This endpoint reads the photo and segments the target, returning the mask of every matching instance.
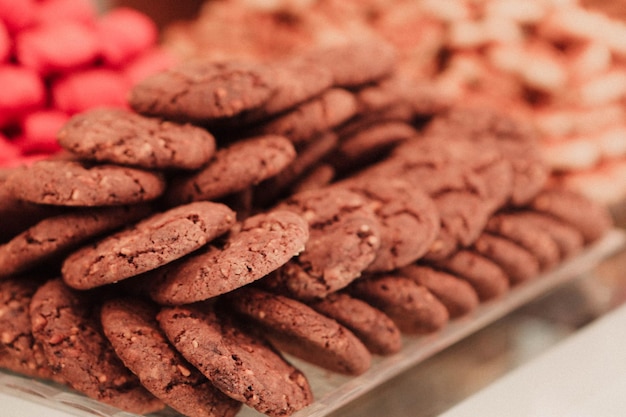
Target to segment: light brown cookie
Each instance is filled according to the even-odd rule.
[[[532,279],[538,276],[540,271],[540,265],[538,260],[532,253],[510,240],[484,232],[478,239],[473,246],[475,251],[499,265],[509,278],[511,285],[514,286]]]

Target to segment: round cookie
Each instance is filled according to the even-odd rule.
[[[64,260],[61,270],[64,282],[75,289],[88,289],[116,282],[149,271],[178,259],[198,249],[217,237],[227,232],[236,223],[236,213],[223,204],[210,202],[195,202],[155,214],[126,229],[103,238],[72,253]]]
[[[312,402],[312,393],[305,375],[286,361],[280,354],[264,340],[243,332],[223,315],[219,316],[208,308],[197,306],[164,307],[157,315],[157,319],[167,338],[184,357],[189,362],[198,369],[220,390],[230,397],[247,405],[262,413],[275,417],[288,416]]]
[[[379,222],[367,199],[348,190],[337,188],[328,188],[300,193],[292,196],[276,207],[291,211],[303,216],[309,224],[309,238],[302,253],[292,259],[261,282],[266,287],[302,300],[309,300],[323,297],[346,286],[360,275],[374,260],[377,255],[380,244]]]
[[[425,287],[410,279],[392,275],[378,275],[356,280],[349,288],[350,294],[361,299],[382,311],[392,319],[403,333],[412,334],[427,334],[435,332],[443,328],[449,322],[449,313],[445,306]]]
[[[217,151],[215,156],[203,169],[196,173],[174,179],[169,186],[165,198],[168,204],[174,205],[193,201],[218,199],[234,193],[242,191],[268,178],[275,176],[291,163],[297,155],[291,142],[282,136],[266,135],[241,140]]]
[[[550,269],[558,264],[560,260],[560,251],[558,246],[549,233],[535,224],[520,217],[513,213],[500,213],[490,218],[485,228],[486,232],[503,237],[519,245],[531,253],[538,261],[540,266],[540,270],[544,271]]]
[[[302,103],[296,107],[267,120],[253,127],[248,134],[253,135],[275,134],[284,136],[290,139],[293,143],[298,144],[309,142],[322,133],[332,130],[348,120],[357,113],[357,104],[354,95],[349,91],[338,88],[330,88],[319,96]]]
[[[510,286],[508,277],[501,267],[487,258],[471,250],[459,250],[448,258],[429,263],[437,268],[446,271],[467,281],[475,290],[481,301],[485,301],[499,297],[508,292]]]
[[[198,124],[206,124],[212,121],[235,116],[261,106],[274,94],[276,82],[273,78],[273,72],[259,63],[237,61],[219,62],[204,59],[196,59],[187,61],[169,70],[147,77],[132,88],[129,99],[130,106],[139,113],[150,116],[156,116],[179,121],[187,121]]]
[[[147,205],[139,205],[89,208],[69,211],[66,213],[46,218],[15,237],[5,244],[0,245],[0,278],[25,271],[45,261],[65,255],[89,239],[111,231],[136,221],[148,215],[151,211]]]
[[[283,265],[290,259],[302,251],[309,236],[307,223],[302,217],[294,213],[281,210],[251,216],[243,222],[240,229],[232,232],[221,242],[212,243],[194,254],[142,276],[140,285],[145,285],[152,299],[161,304],[176,305],[185,304],[208,299],[233,290],[263,277]]]
[[[106,206],[132,204],[153,200],[160,196],[165,188],[165,183],[161,175],[151,172],[133,168],[114,165],[91,165],[74,161],[53,160],[37,161],[30,166],[17,170],[8,177],[6,185],[15,197],[21,199],[37,203],[64,206]]]
[[[380,80],[391,74],[397,61],[397,52],[392,45],[378,38],[368,37],[367,39],[353,40],[338,44],[313,49],[306,53],[306,59],[316,64],[330,69],[332,73],[334,86],[339,87],[352,88]]]
[[[359,338],[371,353],[381,355],[388,355],[399,352],[402,347],[401,331],[390,318],[381,311],[366,303],[343,292],[335,292],[322,299],[311,303],[310,307],[318,312],[335,320],[350,330],[353,334]]]
[[[121,108],[97,108],[73,116],[57,133],[57,140],[62,147],[83,159],[140,167],[148,169],[197,169],[209,161],[215,151],[215,138],[204,129],[187,124],[183,125],[155,118],[148,118]]]
[[[592,242],[600,238],[612,227],[613,223],[612,217],[606,208],[587,198],[573,191],[564,189],[553,188],[542,190],[529,205],[532,210],[550,215],[559,220],[574,227],[581,232],[586,243]]]
[[[373,272],[390,271],[409,264],[415,261],[428,252],[440,230],[440,218],[436,206],[431,198],[418,188],[400,178],[383,178],[350,179],[337,183],[336,187],[341,187],[357,193],[367,198],[372,205],[380,223],[381,237],[381,243],[375,259],[368,267],[366,271]]]
[[[471,312],[479,305],[480,301],[478,295],[472,286],[466,281],[448,273],[427,266],[417,265],[410,265],[400,269],[397,273],[399,276],[406,277],[425,287],[438,298],[447,309],[451,318],[455,318],[463,316]]]
[[[162,402],[154,397],[142,386],[137,378],[122,363],[101,331],[98,300],[95,294],[74,291],[65,285],[61,279],[53,279],[40,287],[32,297],[30,312],[33,335],[42,346],[52,370],[60,375],[70,387],[94,399],[133,413],[144,414],[161,410],[164,406]]]
[[[0,330],[0,367],[22,374],[37,378],[62,380],[54,375],[40,344],[34,339],[31,330],[31,324],[29,307],[33,295],[41,284],[39,280],[23,277],[8,279],[0,281]]]
[[[233,310],[242,317],[246,324],[251,324],[279,350],[331,371],[347,375],[361,375],[371,366],[371,355],[363,343],[351,332],[336,321],[321,314],[305,304],[290,298],[246,286],[228,295],[226,301],[228,308]]]
[[[234,417],[241,407],[241,403],[232,399],[216,389],[208,379],[182,357],[167,340],[162,332],[156,319],[158,308],[146,302],[133,298],[121,298],[105,301],[101,310],[101,317],[104,334],[111,343],[117,355],[132,372],[137,375],[143,386],[169,406],[188,417]]]
[[[582,233],[574,227],[551,216],[551,215],[530,210],[523,210],[514,215],[537,226],[551,236],[559,248],[561,261],[567,259],[579,253],[584,248],[584,239]]]
[[[490,259],[501,267],[508,276],[512,286],[516,285],[534,278],[538,276],[540,271],[539,260],[528,251],[510,240],[487,233],[483,233],[474,244],[473,248],[478,253]]]

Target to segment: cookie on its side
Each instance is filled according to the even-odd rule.
[[[142,385],[163,402],[188,417],[234,417],[241,407],[241,403],[230,398],[215,388],[209,380],[183,358],[167,340],[162,332],[156,319],[158,307],[134,298],[120,298],[108,300],[104,303],[101,312],[101,317],[104,333],[112,345],[117,355],[132,372],[137,375]]]
[[[244,332],[223,315],[218,316],[207,306],[194,305],[164,308],[157,314],[157,319],[167,338],[178,351],[210,380],[214,386],[230,397],[272,417],[288,416],[312,402],[312,393],[308,382],[304,374],[289,363],[267,342]]]
[[[61,279],[53,279],[41,286],[33,295],[30,307],[30,313],[33,336],[41,345],[52,370],[60,375],[70,387],[94,399],[133,413],[144,414],[161,410],[165,405],[147,391],[140,383],[136,376],[129,371],[119,359],[101,330],[99,311],[100,304],[93,294],[74,291],[65,285]]]
[[[319,313],[307,305],[293,299],[255,288],[246,287],[229,294],[226,298],[228,307],[240,314],[248,325],[251,321],[261,329],[261,334],[265,337],[279,350],[293,355],[330,371],[348,375],[359,375],[367,370],[371,363],[371,355],[363,343],[350,331],[338,322]]]
[[[236,214],[224,204],[209,202],[195,202],[155,214],[134,225],[75,251],[64,260],[61,270],[64,281],[70,286],[77,289],[88,289],[116,282],[149,271],[178,259],[198,249],[217,237],[225,233],[235,224]]]

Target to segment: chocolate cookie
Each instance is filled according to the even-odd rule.
[[[336,186],[344,188],[360,194],[368,199],[372,205],[381,225],[381,243],[375,259],[366,270],[370,272],[390,271],[409,264],[415,261],[424,255],[432,245],[440,230],[440,218],[436,206],[431,198],[418,188],[400,178],[369,178],[368,180],[350,179],[340,182]]]
[[[76,292],[67,287],[60,279],[54,279],[41,286],[33,295],[30,307],[32,330],[36,341],[40,343],[52,370],[60,374],[64,381],[72,388],[92,398],[133,413],[144,414],[161,410],[164,406],[162,402],[154,397],[142,386],[137,378],[122,363],[101,331],[98,298],[93,294]]]
[[[203,169],[196,173],[174,179],[169,186],[165,197],[168,203],[173,205],[201,200],[212,200],[222,198],[230,194],[242,191],[266,179],[276,175],[292,162],[296,155],[295,150],[291,142],[282,136],[266,135],[238,141],[227,147],[218,150],[215,156]]]
[[[246,324],[251,324],[279,350],[331,371],[347,375],[359,375],[367,370],[371,363],[371,356],[364,344],[351,332],[336,321],[317,312],[310,307],[293,299],[254,288],[246,287],[227,295],[227,305],[243,318]]]
[[[432,263],[436,267],[467,281],[475,290],[481,301],[485,301],[499,297],[508,292],[509,288],[509,280],[506,274],[500,266],[487,258],[471,250],[459,250],[449,257]]]
[[[529,205],[529,207],[541,213],[548,214],[574,227],[581,232],[586,243],[592,242],[603,236],[613,226],[613,221],[610,214],[606,208],[592,201],[573,191],[564,189],[553,188],[542,190]]]
[[[357,106],[354,95],[346,90],[337,88],[331,88],[319,96],[307,101],[288,111],[261,123],[253,128],[249,134],[256,135],[272,134],[285,136],[294,143],[299,144],[310,141],[320,134],[333,129],[346,121],[356,114]]]
[[[247,405],[262,413],[277,417],[288,416],[312,402],[312,393],[305,375],[286,361],[273,347],[263,340],[243,332],[224,316],[219,316],[206,307],[194,306],[163,308],[157,316],[160,325],[169,340],[185,359],[198,369],[220,390],[230,397]]]
[[[540,267],[538,259],[525,249],[512,241],[504,238],[487,233],[483,233],[473,245],[474,250],[499,265],[508,276],[512,285],[516,285],[534,278],[538,276],[540,271]]]
[[[485,201],[475,194],[467,192],[451,192],[444,193],[433,198],[435,204],[438,210],[441,221],[440,232],[423,258],[430,260],[437,260],[446,258],[459,249],[469,246],[476,241],[486,225],[491,213]]]
[[[427,266],[417,265],[410,265],[400,269],[397,273],[399,276],[409,278],[418,284],[423,286],[429,290],[446,307],[451,318],[455,318],[463,316],[474,310],[480,302],[478,295],[474,288],[466,281],[453,275]]]
[[[278,205],[278,209],[289,210],[302,216],[309,224],[309,238],[305,245],[304,251],[262,281],[262,285],[295,298],[306,300],[323,297],[346,286],[360,275],[374,260],[377,255],[380,244],[379,222],[368,201],[359,195],[344,189],[332,188],[310,191],[294,195]]]
[[[133,205],[130,206],[89,208],[69,211],[65,214],[49,217],[41,221],[15,237],[7,243],[0,246],[0,278],[25,271],[53,258],[64,256],[90,239],[132,223],[148,215],[151,211],[147,205]]]
[[[134,86],[130,93],[129,102],[130,106],[139,113],[151,116],[157,116],[173,120],[204,124],[224,118],[236,116],[242,113],[259,107],[274,94],[276,82],[273,78],[274,73],[259,63],[233,61],[225,62],[217,62],[209,60],[196,59],[187,61],[171,69],[148,77]]]
[[[359,338],[371,353],[381,355],[389,355],[400,351],[402,347],[402,341],[400,329],[395,324],[386,314],[367,303],[342,292],[335,292],[322,299],[311,303],[310,307],[322,314],[328,316],[347,328]]]
[[[349,288],[350,294],[361,299],[382,311],[392,319],[403,333],[412,334],[427,334],[435,332],[443,328],[449,322],[449,313],[445,306],[425,287],[410,279],[392,275],[378,275],[356,280]]]
[[[63,263],[61,270],[64,282],[75,289],[88,289],[116,282],[140,274],[171,262],[198,249],[217,237],[227,232],[236,223],[236,214],[224,204],[209,202],[195,202],[155,214],[134,225],[82,248],[69,255]]]
[[[333,74],[333,86],[351,88],[377,81],[391,74],[397,61],[397,52],[393,46],[381,39],[371,38],[351,41],[319,48],[308,51],[305,58],[312,62],[330,69]]]
[[[156,118],[148,118],[123,109],[107,108],[97,108],[74,116],[57,132],[57,140],[62,147],[83,159],[140,167],[148,169],[197,169],[209,161],[215,151],[215,138],[204,129],[187,124],[183,125]]]
[[[132,204],[153,200],[160,196],[165,188],[165,183],[161,175],[151,172],[128,167],[113,165],[91,165],[74,161],[61,161],[48,160],[37,162],[13,173],[7,180],[6,185],[15,197],[36,203],[65,206],[106,206]]]
[[[135,298],[122,298],[107,300],[103,305],[101,315],[103,330],[118,356],[124,363],[139,379],[143,386],[169,406],[188,417],[234,417],[240,409],[241,403],[232,399],[216,389],[206,377],[184,359],[167,340],[162,332],[156,319],[159,308]]]
[[[551,235],[534,223],[516,215],[516,214],[501,213],[490,218],[486,226],[485,231],[505,238],[519,245],[528,251],[539,261],[540,269],[544,271],[556,266],[560,260],[560,251],[558,246]]]
[[[19,277],[0,281],[0,330],[0,368],[4,368],[18,373],[37,378],[62,380],[53,374],[40,344],[34,339],[31,331],[30,304],[32,297],[35,292],[42,283],[38,280],[28,277]]]
[[[190,303],[207,299],[225,293],[262,278],[285,263],[303,250],[309,235],[306,221],[300,216],[290,212],[278,210],[253,216],[245,220],[238,231],[234,231],[221,242],[208,245],[196,253],[151,272],[140,278],[147,287],[151,297],[159,303],[173,305]]]
[[[582,233],[573,226],[566,223],[547,214],[529,210],[524,210],[514,214],[518,217],[535,225],[540,228],[546,233],[550,235],[559,248],[560,256],[561,260],[567,259],[579,253],[584,246],[584,239]]]

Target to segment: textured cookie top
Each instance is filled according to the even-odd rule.
[[[14,279],[8,279],[0,281],[0,336],[0,367],[9,369],[13,371],[34,377],[48,379],[56,378],[49,367],[47,359],[44,354],[41,345],[34,340],[31,330],[31,324],[29,307],[33,295],[41,283],[37,280],[22,276]]]
[[[172,181],[166,193],[166,199],[169,204],[178,204],[192,201],[217,199],[245,189],[279,173],[294,160],[296,153],[292,143],[284,137],[275,135],[266,135],[244,139],[236,142],[229,146],[219,149],[212,160],[200,171],[191,175],[181,176]]]
[[[103,233],[114,230],[144,217],[151,212],[148,206],[139,204],[130,206],[89,208],[69,211],[68,213],[50,217],[42,220],[15,237],[5,244],[0,246],[0,277],[6,276],[27,270],[42,262],[57,256],[64,256],[71,250],[75,249],[90,238],[98,236]]]
[[[142,279],[148,285],[151,297],[158,303],[176,305],[190,303],[207,299],[233,290],[263,277],[283,265],[290,259],[302,251],[309,236],[307,222],[300,216],[289,211],[277,210],[249,217],[241,225],[240,230],[234,231],[222,242],[208,245],[197,253],[155,271]]]
[[[348,180],[338,183],[338,187],[345,188],[360,194],[368,199],[378,218],[381,226],[381,244],[375,259],[366,269],[371,272],[389,271],[407,265],[423,256],[432,245],[440,230],[440,218],[436,207],[432,199],[417,187],[399,178],[370,178],[366,180]]]
[[[356,193],[340,188],[331,188],[304,192],[293,195],[277,206],[280,209],[292,211],[304,217],[309,224],[310,236],[303,252],[263,281],[263,285],[296,298],[307,300],[323,297],[346,286],[355,279],[374,261],[381,243],[379,221],[368,200]]]
[[[130,204],[153,200],[160,196],[165,188],[165,183],[161,175],[151,172],[128,167],[113,165],[91,165],[75,161],[47,160],[37,162],[27,167],[17,170],[10,175],[6,184],[12,194],[17,198],[37,203],[64,206],[106,206]]]
[[[123,109],[107,108],[98,108],[74,116],[57,132],[57,140],[63,148],[84,159],[155,169],[175,168],[182,169],[197,169],[207,162],[215,152],[215,138],[204,129],[187,124],[179,124],[156,118],[148,118]]]
[[[168,405],[188,417],[232,417],[240,410],[241,403],[232,399],[216,389],[206,377],[184,359],[180,353],[170,344],[162,332],[156,319],[158,308],[143,301],[133,298],[120,298],[106,301],[101,309],[101,317],[104,333],[112,345],[116,353],[128,368],[137,375],[143,386]]]
[[[312,393],[305,376],[288,362],[265,341],[243,332],[228,321],[205,308],[186,306],[184,307],[163,308],[157,317],[161,327],[172,344],[189,362],[195,366],[219,389],[231,398],[244,403],[260,412],[274,417],[288,416],[312,402]]]
[[[78,391],[90,397],[130,412],[141,414],[157,411],[163,408],[163,403],[154,397],[142,386],[137,378],[123,364],[116,355],[108,341],[101,332],[100,319],[98,314],[99,302],[89,294],[72,291],[59,279],[54,279],[41,286],[33,296],[30,308],[32,329],[35,339],[41,344],[52,369],[60,374],[67,384]]]
[[[197,59],[185,63],[161,73],[148,77],[134,86],[131,92],[129,100],[131,107],[142,114],[162,117],[175,120],[205,123],[217,119],[235,116],[245,111],[258,108],[274,93],[276,82],[273,78],[273,73],[259,64],[243,62],[217,62]]]
[[[359,375],[366,371],[371,363],[371,356],[364,344],[351,332],[336,321],[321,314],[305,304],[290,298],[246,286],[228,295],[228,306],[245,318],[248,324],[250,320],[262,329],[262,334],[266,337],[280,350],[332,371],[349,375]]]
[[[236,214],[224,204],[209,202],[195,202],[155,214],[133,226],[97,241],[76,251],[66,258],[62,266],[63,279],[70,286],[77,289],[88,289],[122,280],[162,266],[196,250],[215,238],[225,233],[235,224]]]

